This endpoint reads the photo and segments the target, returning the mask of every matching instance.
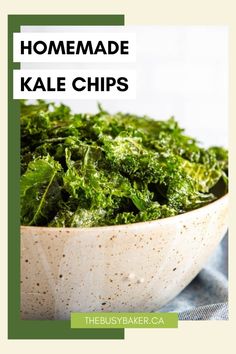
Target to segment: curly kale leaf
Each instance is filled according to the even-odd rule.
[[[142,186],[136,182],[131,183],[126,177],[122,176],[119,172],[111,171],[97,167],[99,156],[98,152],[91,147],[87,147],[83,160],[75,161],[71,160],[71,153],[69,149],[66,149],[66,156],[67,170],[63,176],[64,188],[70,196],[67,205],[71,203],[77,206],[74,212],[64,210],[64,219],[61,213],[55,217],[55,221],[58,225],[58,220],[62,220],[66,226],[91,226],[95,223],[104,224],[103,219],[121,208],[123,204],[132,205],[133,209],[144,210],[149,204],[153,195],[146,186]]]
[[[25,225],[43,225],[55,214],[55,210],[60,199],[60,190],[58,182],[60,177],[61,165],[49,156],[38,158],[30,162],[26,171],[21,177],[20,186],[21,210],[22,223]]]

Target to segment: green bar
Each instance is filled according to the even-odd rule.
[[[9,19],[14,22],[14,26],[19,28],[20,31],[20,26],[80,26],[123,26],[125,21],[125,16],[122,14],[88,14],[74,15],[70,14],[60,15],[39,15],[32,14],[28,15],[9,15]]]
[[[81,26],[124,26],[125,16],[121,14],[101,14],[61,15],[31,15],[8,15],[8,339],[119,339],[124,339],[124,329],[83,329],[79,331],[74,331],[70,329],[70,320],[22,320],[20,317],[20,206],[19,189],[20,167],[20,107],[19,100],[13,100],[13,69],[20,69],[20,63],[13,63],[13,32],[20,32],[21,26],[32,25],[32,26],[47,25],[70,26],[74,25]]]
[[[88,313],[71,313],[71,328],[136,328],[178,328],[178,314],[176,313],[114,313],[110,312],[106,313],[100,312]]]

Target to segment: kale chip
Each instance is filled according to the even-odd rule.
[[[66,227],[88,227],[131,223],[158,219],[176,215],[198,208],[211,202],[228,191],[228,151],[221,147],[212,147],[205,149],[193,138],[186,136],[173,117],[165,121],[157,121],[145,116],[141,117],[134,115],[119,113],[112,115],[102,109],[100,105],[98,114],[73,114],[69,107],[39,100],[34,105],[21,101],[21,180],[20,196],[21,200],[21,221],[23,225]]]

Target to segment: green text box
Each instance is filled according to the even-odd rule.
[[[71,313],[71,328],[136,328],[178,328],[178,313],[126,313],[96,312],[89,313]]]

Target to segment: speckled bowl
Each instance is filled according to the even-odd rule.
[[[227,195],[204,207],[184,214],[155,221],[124,225],[88,228],[58,228],[36,227],[21,227],[21,318],[26,319],[69,319],[71,312],[109,311],[146,312],[157,310],[173,298],[195,277],[226,232],[227,220],[228,197]]]

